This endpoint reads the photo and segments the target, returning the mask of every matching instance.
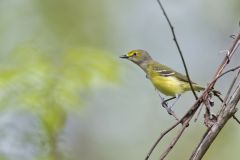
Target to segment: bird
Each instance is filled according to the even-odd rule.
[[[171,108],[177,101],[182,94],[186,92],[191,90],[191,89],[188,78],[185,75],[178,72],[165,65],[162,64],[153,59],[147,51],[141,49],[137,49],[131,51],[124,55],[120,56],[120,58],[129,60],[137,65],[146,73],[146,77],[150,80],[157,91],[159,91],[166,96],[170,96],[171,98],[164,100],[162,97],[162,106],[167,109],[168,113],[171,114],[172,112]],[[200,91],[204,90],[205,88],[200,85],[196,83],[191,81],[192,86],[194,90],[199,92]],[[174,99],[175,99],[175,101],[171,106],[167,106],[167,102]]]

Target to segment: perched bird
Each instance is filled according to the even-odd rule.
[[[170,68],[164,65],[159,63],[153,59],[147,51],[138,49],[139,50],[133,50],[128,53],[128,54],[120,56],[120,58],[128,59],[129,60],[141,67],[146,74],[146,76],[152,83],[156,89],[162,93],[167,96],[172,96],[172,97],[162,102],[162,106],[167,105],[166,102],[173,99],[178,99],[182,93],[186,92],[191,90],[189,82],[187,77],[181,73],[177,72]],[[192,82],[191,81],[194,91],[200,91],[205,89],[201,86],[196,83]],[[171,107],[173,106],[170,106],[168,112],[170,115],[171,111]],[[176,101],[172,104],[174,105]]]

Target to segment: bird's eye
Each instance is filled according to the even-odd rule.
[[[136,56],[137,55],[136,51],[134,54],[133,52],[133,56]]]

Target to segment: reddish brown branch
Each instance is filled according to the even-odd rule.
[[[234,119],[234,115],[236,112],[237,111],[236,106],[238,103],[240,99],[240,87],[238,87],[238,88],[236,91],[233,95],[228,104],[222,106],[224,109],[219,115],[216,122],[207,130],[204,136],[193,153],[190,159],[191,160],[201,160],[202,158],[205,154],[212,143],[225,125],[228,121],[230,119],[233,117]]]

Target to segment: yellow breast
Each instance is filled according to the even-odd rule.
[[[177,96],[175,95],[180,94],[184,92],[184,89],[182,85],[181,81],[178,80],[174,77],[170,76],[166,77],[157,75],[154,75],[150,77],[150,79],[153,84],[156,88],[157,89],[164,94],[168,96]]]

